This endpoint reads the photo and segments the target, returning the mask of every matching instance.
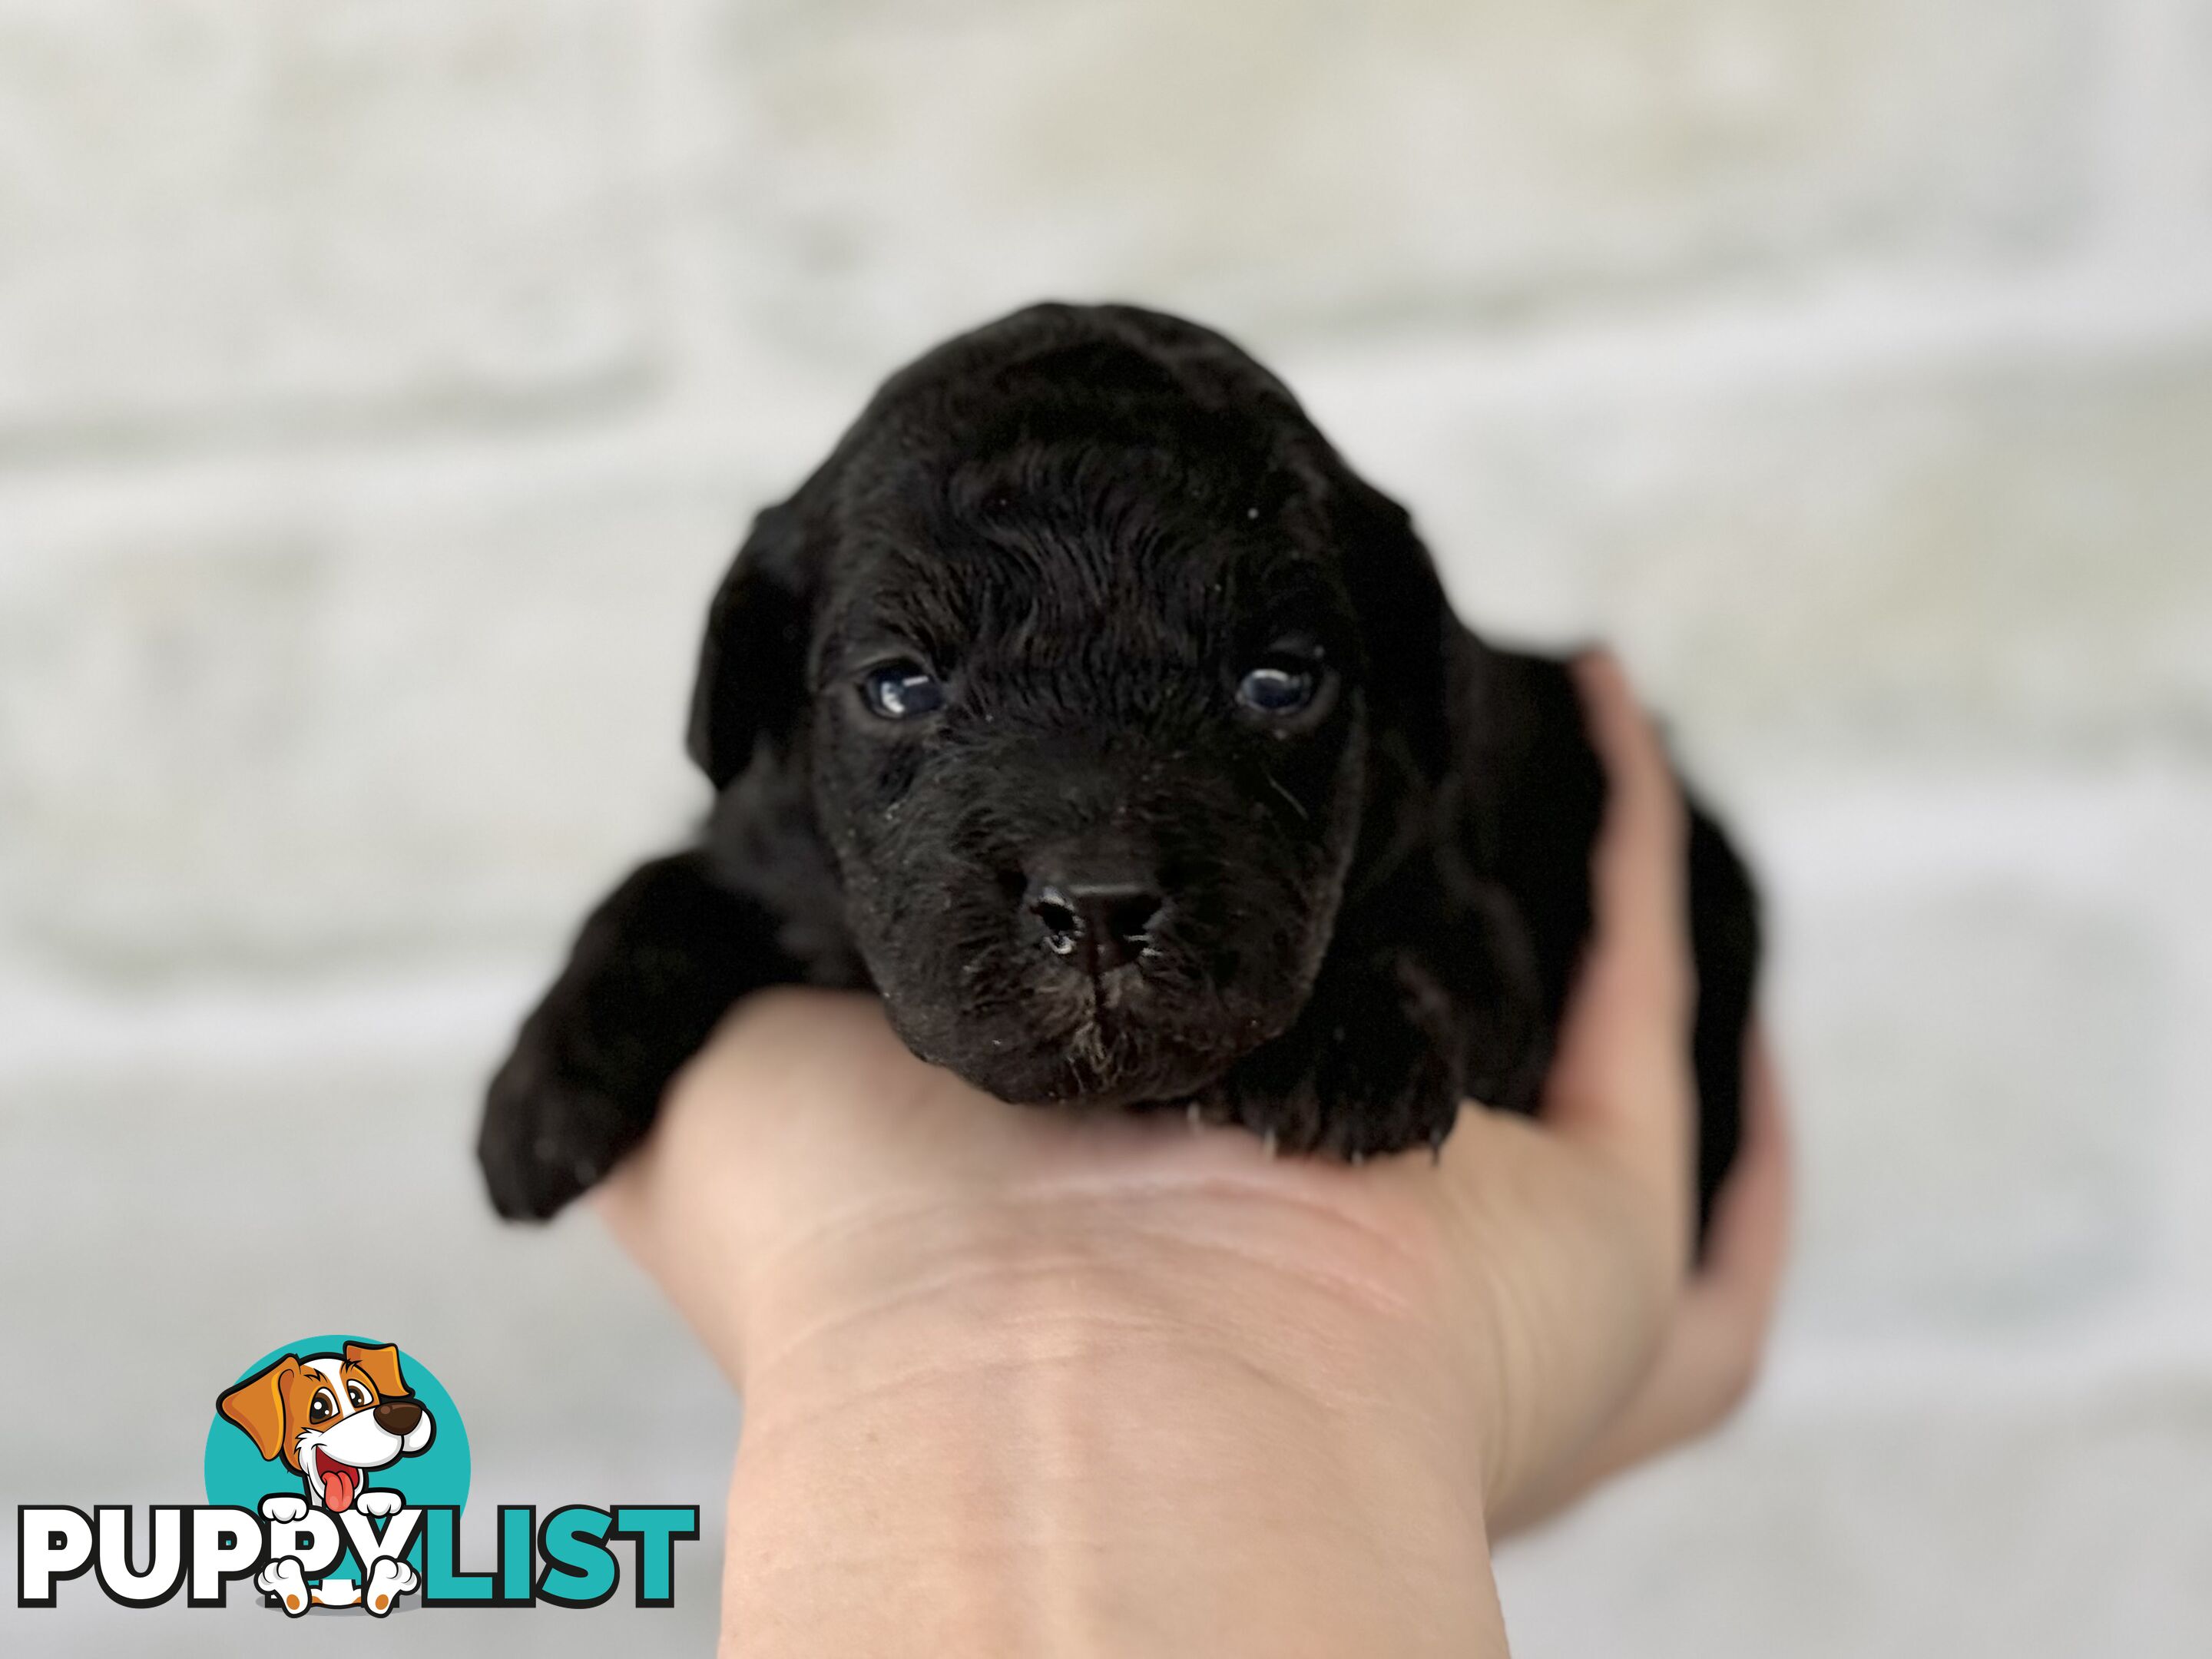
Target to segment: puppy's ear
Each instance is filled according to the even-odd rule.
[[[373,1346],[347,1342],[343,1352],[348,1363],[357,1365],[368,1375],[380,1398],[391,1398],[409,1394],[401,1370],[398,1350],[393,1345]]]
[[[762,511],[711,605],[691,704],[687,751],[719,791],[744,771],[763,738],[780,746],[788,738],[805,707],[809,605],[802,581],[801,536],[795,504],[787,501]]]
[[[1401,734],[1425,775],[1439,778],[1452,764],[1453,660],[1464,639],[1427,549],[1419,538],[1405,508],[1338,463],[1333,504],[1336,533],[1343,551],[1344,574],[1364,635],[1370,708],[1378,731]]]
[[[287,1354],[218,1396],[218,1413],[246,1432],[264,1460],[274,1459],[284,1449],[284,1388],[301,1369],[297,1357]]]

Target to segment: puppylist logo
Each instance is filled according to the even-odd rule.
[[[267,1604],[296,1618],[314,1608],[351,1609],[381,1619],[412,1594],[422,1607],[598,1607],[617,1594],[629,1555],[638,1607],[672,1606],[674,1546],[698,1537],[697,1505],[564,1504],[538,1521],[535,1505],[500,1505],[496,1563],[489,1571],[461,1569],[459,1525],[471,1478],[468,1439],[451,1396],[425,1365],[395,1346],[341,1334],[308,1338],[267,1353],[217,1394],[204,1456],[205,1504],[147,1505],[145,1545],[135,1534],[136,1505],[18,1505],[18,1607],[57,1607],[62,1583],[90,1572],[100,1593],[127,1607],[155,1608],[184,1591],[190,1607],[224,1607],[231,1583],[248,1580]]]

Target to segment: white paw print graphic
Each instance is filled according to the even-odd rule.
[[[307,1612],[309,1603],[309,1595],[298,1559],[289,1557],[281,1557],[261,1570],[254,1580],[255,1585],[265,1594],[277,1597],[288,1616],[298,1617]]]
[[[376,1562],[371,1570],[363,1604],[373,1615],[380,1617],[388,1613],[398,1596],[415,1589],[419,1578],[414,1569],[400,1559],[385,1559]]]

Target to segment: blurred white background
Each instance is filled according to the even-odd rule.
[[[483,1549],[492,1503],[669,1499],[708,1507],[673,1613],[405,1617],[415,1651],[704,1651],[714,1627],[718,1510],[737,1408],[672,1317],[582,1214],[539,1235],[493,1224],[467,1155],[479,1082],[586,903],[702,805],[678,739],[703,603],[751,509],[797,482],[885,371],[943,334],[1033,297],[1130,297],[1214,322],[1280,370],[1358,465],[1414,507],[1468,617],[1506,635],[1616,640],[1764,866],[1779,943],[1771,1001],[1797,1085],[1804,1181],[1802,1255],[1775,1359],[1748,1413],[1718,1441],[1634,1478],[1501,1563],[1509,1624],[1522,1656],[2190,1656],[2212,1653],[2212,0],[0,0],[0,1501],[192,1501],[215,1389],[270,1344],[331,1328],[387,1335],[434,1366],[469,1419]],[[264,1612],[121,1613],[82,1583],[55,1613],[6,1613],[10,1653],[290,1650],[300,1635]],[[398,1638],[326,1619],[317,1651]]]

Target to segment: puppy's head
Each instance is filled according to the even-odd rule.
[[[772,777],[801,784],[842,879],[848,927],[901,1035],[916,1052],[1007,1099],[1157,1100],[1193,1093],[1297,1018],[1325,953],[1378,775],[1441,766],[1443,596],[1402,513],[1351,475],[1281,385],[1225,339],[1187,323],[1130,308],[1042,306],[951,342],[895,376],[796,496],[763,514],[714,605],[692,716],[691,751],[718,787]]]
[[[217,1401],[220,1413],[249,1435],[264,1459],[278,1460],[305,1477],[314,1501],[334,1511],[348,1509],[363,1485],[365,1473],[427,1449],[434,1434],[434,1419],[406,1388],[397,1347],[348,1342],[340,1354],[285,1355],[225,1392]]]

